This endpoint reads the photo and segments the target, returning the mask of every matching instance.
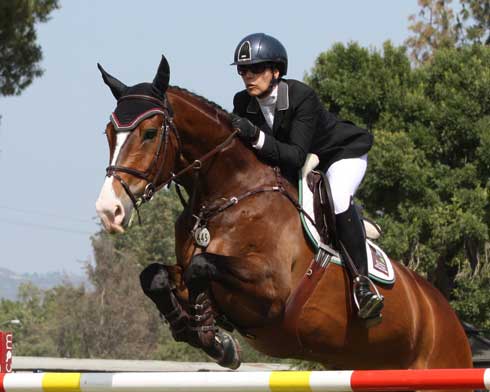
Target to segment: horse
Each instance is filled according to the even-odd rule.
[[[369,329],[357,316],[351,295],[352,285],[348,272],[341,266],[330,263],[315,288],[294,315],[294,326],[286,322],[286,306],[290,297],[310,266],[315,250],[304,233],[296,203],[298,188],[281,176],[277,169],[258,159],[254,152],[237,138],[227,112],[219,106],[192,92],[169,84],[170,68],[163,55],[153,83],[142,83],[129,87],[108,73],[99,65],[102,77],[119,103],[106,129],[110,150],[110,167],[95,207],[104,227],[108,232],[123,232],[140,203],[149,200],[156,191],[173,182],[183,187],[190,197],[175,225],[176,264],[172,266],[152,264],[140,274],[142,288],[169,322],[174,338],[200,348],[222,365],[233,369],[240,365],[238,342],[225,330],[236,329],[255,349],[273,357],[302,359],[319,363],[328,369],[412,369],[472,367],[471,350],[459,319],[446,300],[429,282],[400,263],[392,261],[396,276],[396,284],[377,287],[385,299],[382,323]]]

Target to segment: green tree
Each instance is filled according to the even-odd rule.
[[[406,44],[411,48],[411,52],[412,60],[418,64],[426,62],[432,55],[433,51],[442,48],[447,48],[454,47],[458,40],[460,32],[453,9],[450,6],[453,0],[417,0],[420,7],[419,15],[411,15],[409,19],[411,23],[409,29],[415,34],[406,40]]]
[[[50,332],[58,355],[66,357],[150,359],[157,346],[162,326],[157,314],[149,304],[139,286],[139,277],[140,268],[131,255],[122,254],[115,249],[112,238],[105,234],[100,233],[93,238],[95,264],[87,264],[87,272],[90,284],[89,289],[83,286],[77,287],[67,284],[55,288],[45,293],[45,311],[53,317]]]
[[[415,64],[419,65],[431,59],[435,51],[439,49],[459,47],[470,44],[490,44],[490,0],[459,0],[459,8],[456,12],[452,6],[452,0],[417,0],[421,10],[415,15],[409,17],[410,23],[409,28],[413,34],[405,41],[410,50],[411,57]]]
[[[43,23],[47,21],[51,12],[59,7],[58,0],[1,0],[0,5],[0,95],[16,95],[30,85],[35,78],[41,76],[43,72],[39,65],[42,58],[42,50],[36,41],[37,37],[35,28],[37,23]]]
[[[178,216],[182,210],[182,206],[174,189],[170,190],[162,190],[156,194],[152,201],[141,206],[141,226],[137,222],[137,218],[133,218],[134,224],[122,235],[114,236],[114,244],[118,252],[125,254],[132,254],[134,258],[140,266],[144,267],[151,263],[156,262],[167,264],[175,264],[174,225]]]
[[[462,8],[460,12],[461,25],[465,23],[465,31],[466,35],[465,39],[469,42],[488,45],[490,44],[490,0],[460,0]]]
[[[306,79],[319,93],[323,101],[330,110],[371,129],[375,136],[375,144],[370,154],[370,162],[367,175],[359,194],[368,215],[375,216],[386,230],[382,243],[390,254],[424,274],[445,294],[456,301],[464,301],[461,290],[453,290],[472,280],[471,288],[480,287],[488,262],[489,212],[490,207],[488,170],[489,166],[490,112],[490,48],[481,45],[441,48],[434,52],[432,60],[417,68],[410,67],[410,60],[404,47],[396,48],[386,42],[382,51],[368,50],[352,42],[348,45],[336,44],[331,50],[320,54],[311,73]]]
[[[35,356],[56,356],[56,349],[49,334],[50,323],[53,322],[49,314],[45,312],[44,303],[44,295],[43,291],[31,283],[27,283],[20,286],[18,296],[20,300],[16,302],[8,301],[2,301],[1,306],[2,313],[5,311],[10,314],[10,318],[18,318],[22,324],[14,329],[14,355]]]

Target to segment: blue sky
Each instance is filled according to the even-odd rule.
[[[93,259],[89,236],[99,230],[94,204],[103,182],[108,153],[103,130],[115,103],[110,91],[102,82],[95,63],[100,62],[106,70],[129,85],[153,79],[161,54],[165,54],[171,66],[171,84],[183,86],[231,110],[233,94],[243,86],[231,63],[235,46],[242,37],[253,32],[265,32],[278,38],[286,47],[289,57],[289,78],[301,79],[310,70],[319,53],[328,49],[336,42],[358,41],[362,46],[380,49],[386,39],[401,45],[408,36],[408,16],[418,11],[417,0],[284,1],[276,2],[251,0],[242,2],[224,1],[103,1],[87,0],[83,1],[61,1],[61,9],[55,12],[49,22],[38,26],[38,41],[43,48],[45,74],[18,97],[0,97],[0,190],[0,266],[19,272],[63,271],[81,274],[82,261]]]

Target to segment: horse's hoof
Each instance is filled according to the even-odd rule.
[[[215,337],[216,340],[221,343],[223,350],[223,357],[217,363],[221,366],[226,367],[233,370],[237,369],[241,364],[241,360],[240,356],[241,350],[240,346],[237,340],[230,335],[224,332],[218,332]]]

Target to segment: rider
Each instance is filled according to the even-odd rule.
[[[256,33],[247,36],[240,41],[235,50],[233,65],[237,65],[237,70],[245,85],[245,90],[238,92],[234,98],[234,109],[231,115],[233,127],[239,130],[238,136],[255,151],[260,158],[271,165],[278,166],[286,177],[292,180],[297,179],[299,169],[304,165],[307,153],[312,152],[319,156],[320,160],[319,168],[325,172],[330,184],[336,217],[336,223],[338,236],[357,268],[360,275],[355,278],[354,287],[359,306],[359,316],[364,319],[379,318],[383,304],[383,297],[372,291],[367,277],[367,260],[364,229],[358,212],[353,202],[353,197],[364,176],[367,165],[367,154],[373,143],[372,134],[350,122],[340,120],[333,114],[326,111],[314,90],[300,81],[282,78],[287,72],[288,60],[285,48],[276,38],[262,33]]]

